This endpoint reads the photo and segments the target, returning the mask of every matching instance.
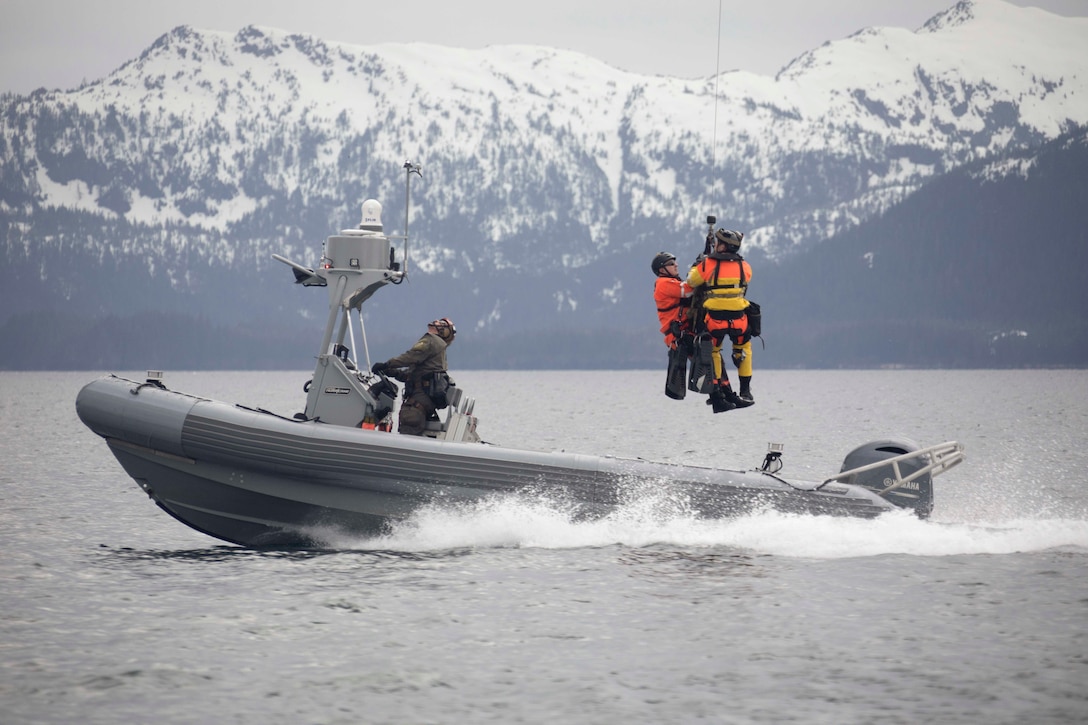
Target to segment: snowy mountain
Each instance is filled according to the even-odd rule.
[[[766,273],[757,295],[774,314],[765,320],[766,338],[775,342],[772,359],[780,366],[861,367],[901,364],[920,367],[1088,366],[1088,289],[1082,280],[1088,259],[1088,129],[1080,129],[1034,149],[967,165],[937,178],[877,219],[869,220],[823,244],[798,253]]]
[[[0,97],[0,206],[3,264],[17,281],[2,292],[5,314],[71,306],[91,316],[163,309],[212,316],[230,323],[271,314],[284,323],[323,314],[324,297],[288,286],[289,272],[269,259],[272,252],[313,264],[324,236],[357,223],[359,203],[369,196],[383,201],[387,231],[400,231],[405,215],[403,162],[422,163],[424,177],[411,190],[413,299],[377,299],[376,314],[413,326],[442,312],[457,315],[459,326],[485,334],[605,323],[645,330],[649,257],[661,247],[695,256],[710,212],[725,226],[747,230],[746,254],[762,262],[785,261],[892,210],[929,182],[957,168],[1031,148],[1088,124],[1088,18],[1067,18],[994,0],[964,0],[916,30],[869,28],[800,56],[773,78],[736,71],[697,81],[629,74],[577,53],[519,45],[467,50],[419,44],[360,47],[253,26],[234,34],[178,27],[106,78],[75,90]]]

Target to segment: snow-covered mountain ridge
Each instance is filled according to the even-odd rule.
[[[312,262],[316,244],[331,231],[354,223],[361,199],[375,196],[386,205],[386,227],[397,231],[404,214],[402,164],[406,158],[423,164],[424,180],[413,188],[413,266],[456,277],[515,269],[536,275],[626,264],[614,260],[698,237],[705,213],[716,213],[721,223],[748,231],[747,244],[773,257],[822,241],[892,207],[937,174],[1012,149],[1031,147],[1088,122],[1088,18],[1066,18],[996,0],[964,0],[916,30],[869,28],[801,55],[773,78],[738,71],[694,81],[629,74],[578,53],[521,45],[469,50],[419,44],[360,47],[254,26],[233,34],[178,27],[103,80],[69,91],[0,98],[0,213],[6,221],[4,258],[26,262],[46,248],[76,250],[105,265],[135,258],[176,288],[196,285],[207,268],[266,266],[272,251]],[[601,298],[622,298],[622,273],[599,281]],[[43,264],[43,279],[59,273]]]

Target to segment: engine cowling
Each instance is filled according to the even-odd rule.
[[[897,462],[899,476],[897,480],[895,467],[891,464],[858,472],[837,480],[867,488],[897,506],[912,510],[921,518],[927,518],[933,508],[933,486],[932,477],[928,472],[897,486],[897,481],[907,478],[930,463],[929,456],[924,453],[916,458],[907,458]],[[908,439],[886,439],[867,442],[848,453],[844,459],[840,472],[850,471],[920,450],[920,445]]]

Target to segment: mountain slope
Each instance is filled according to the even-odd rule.
[[[772,79],[738,72],[698,81],[633,75],[578,54],[514,45],[472,51],[421,45],[350,46],[253,26],[234,35],[178,27],[107,78],[74,91],[0,97],[0,257],[13,283],[3,287],[0,317],[53,309],[102,317],[149,312],[201,314],[229,328],[239,324],[296,328],[323,314],[324,299],[309,290],[291,289],[288,270],[269,261],[272,252],[315,264],[325,235],[354,224],[364,197],[383,201],[387,231],[399,231],[404,219],[404,159],[422,162],[424,178],[413,185],[410,295],[379,295],[370,314],[384,324],[413,326],[440,313],[455,315],[461,328],[497,338],[525,330],[639,328],[649,257],[661,247],[698,248],[706,213],[716,213],[723,225],[747,230],[748,255],[761,262],[799,255],[893,209],[929,181],[968,163],[1031,148],[1088,122],[1088,18],[1064,18],[994,0],[959,3],[915,32],[891,28],[867,29],[804,54]]]
[[[1088,293],[1082,279],[1088,262],[1088,132],[1081,129],[1034,150],[959,169],[933,181],[886,214],[773,268],[763,279],[756,298],[765,301],[767,338],[777,338],[781,365],[878,365],[945,366],[1088,365]]]
[[[750,296],[764,306],[764,345],[755,344],[756,368],[813,367],[995,367],[1088,365],[1088,294],[1081,279],[1088,259],[1088,133],[1082,129],[1038,148],[975,164],[939,177],[896,207],[849,232],[777,263],[757,261]],[[230,326],[215,318],[143,313],[127,318],[88,319],[78,312],[18,315],[0,328],[5,345],[0,368],[66,368],[139,369],[143,367],[307,368],[319,336],[318,322],[297,329],[276,321]],[[451,356],[458,368],[612,368],[661,366],[665,359],[652,304],[649,271],[641,269],[641,298],[609,323],[590,316],[560,328],[519,323],[510,332],[464,329]],[[420,319],[396,329],[379,313],[371,316],[371,352],[378,358],[401,352]],[[290,287],[286,278],[273,285],[320,313],[325,294]],[[390,291],[390,299],[405,300],[399,289]]]

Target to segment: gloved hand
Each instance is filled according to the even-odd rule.
[[[382,373],[390,368],[386,363],[381,362],[377,362],[372,365],[371,371],[374,373]]]

